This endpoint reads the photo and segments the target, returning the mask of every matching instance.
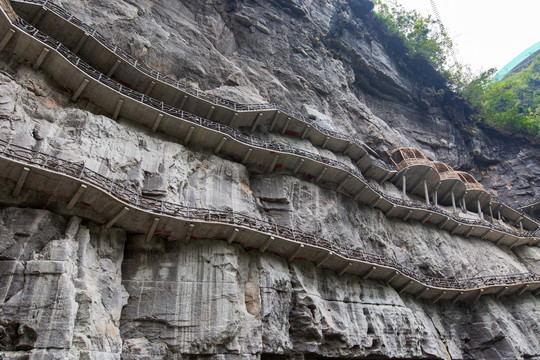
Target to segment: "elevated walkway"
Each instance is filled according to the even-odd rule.
[[[54,39],[23,22],[16,23],[12,28],[6,20],[1,23],[1,30],[8,38],[4,45],[14,56],[48,72],[58,82],[73,92],[73,100],[83,97],[99,105],[115,119],[121,114],[127,119],[137,122],[155,131],[161,131],[182,139],[184,144],[195,143],[213,151],[221,156],[243,163],[255,171],[271,171],[278,170],[315,181],[328,187],[336,189],[371,207],[377,207],[387,214],[407,220],[412,219],[437,225],[442,229],[466,236],[476,236],[512,247],[528,244],[536,245],[540,239],[534,231],[517,231],[481,220],[472,220],[457,216],[433,205],[391,197],[381,192],[369,184],[360,172],[345,163],[294,148],[274,144],[246,135],[231,127],[213,122],[172,107],[117,83],[91,67]],[[347,152],[348,156],[360,162],[371,158],[363,148],[353,146]],[[377,165],[369,166],[386,172],[385,179],[397,175],[397,170],[387,170]],[[522,216],[522,223],[528,226],[527,220]],[[533,222],[533,230],[537,230],[537,224]]]
[[[46,207],[60,214],[80,216],[102,224],[106,227],[118,226],[130,232],[146,234],[146,240],[150,242],[154,235],[164,236],[170,241],[189,241],[197,239],[216,239],[238,244],[248,250],[255,249],[262,253],[270,252],[292,261],[296,259],[310,261],[336,272],[341,276],[346,273],[358,275],[363,278],[381,281],[393,287],[400,293],[407,293],[416,298],[435,303],[444,300],[453,301],[476,301],[482,296],[520,296],[527,292],[540,296],[540,275],[529,273],[456,279],[428,277],[390,258],[341,247],[338,240],[323,239],[316,236],[245,215],[224,211],[191,207],[145,197],[118,184],[113,180],[86,168],[83,164],[73,163],[47,154],[16,146],[0,139],[0,167],[2,171],[2,190],[0,194],[0,204],[16,206]]]

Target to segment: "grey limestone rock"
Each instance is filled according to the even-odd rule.
[[[328,359],[332,358],[515,359],[540,358],[539,299],[527,293],[520,297],[482,298],[476,303],[426,302],[398,292],[384,283],[336,273],[300,259],[290,262],[280,254],[270,254],[213,239],[175,241],[156,235],[147,243],[144,236],[115,228],[105,229],[99,221],[56,214],[54,207],[20,208],[3,204],[0,210],[0,357],[11,359]],[[385,158],[395,146],[417,146],[428,156],[473,173],[492,193],[512,202],[521,202],[538,193],[539,145],[481,126],[471,133],[468,107],[442,83],[441,78],[421,60],[405,58],[402,43],[384,32],[370,14],[369,1],[287,0],[176,1],[62,0],[60,4],[137,58],[195,88],[242,102],[273,102],[316,121],[320,126],[358,137]],[[113,121],[94,103],[70,101],[69,93],[45,76],[0,54],[0,137],[23,146],[83,164],[132,190],[177,203],[244,214],[317,235],[346,246],[395,259],[422,275],[453,278],[540,271],[539,247],[502,248],[481,239],[454,236],[431,225],[391,218],[321,185],[302,180],[276,170],[271,175],[251,172],[244,166],[193,146],[185,147],[177,139],[122,121]],[[277,143],[286,144],[353,164],[347,157],[314,147],[309,141],[260,131],[255,135]],[[390,184],[374,185],[397,197],[400,190]]]

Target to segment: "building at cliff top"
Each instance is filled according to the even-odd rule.
[[[539,41],[528,48],[518,55],[502,68],[494,75],[494,80],[501,80],[505,78],[508,74],[516,73],[529,66],[536,56],[540,55],[540,41]]]

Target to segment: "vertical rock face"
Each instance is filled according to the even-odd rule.
[[[9,197],[7,184],[0,192],[0,359],[329,359],[342,358],[499,359],[540,358],[540,300],[529,293],[510,297],[482,297],[476,303],[428,302],[400,292],[385,283],[333,272],[301,259],[290,261],[280,253],[266,253],[213,239],[190,239],[179,242],[158,234],[147,241],[146,236],[103,226],[104,221],[61,215],[51,200],[31,209]],[[60,4],[146,63],[198,88],[239,101],[252,102],[272,101],[311,118],[323,127],[359,137],[384,157],[395,146],[416,146],[431,157],[472,172],[495,194],[519,202],[538,192],[538,146],[521,139],[509,139],[489,128],[469,131],[468,108],[422,60],[406,58],[401,44],[385,33],[371,15],[369,1],[286,0],[228,1],[89,1],[62,0]],[[7,53],[0,54],[0,138],[81,164],[140,194],[196,207],[231,211],[317,235],[347,247],[389,257],[412,268],[419,275],[453,278],[540,271],[540,250],[535,245],[509,249],[478,238],[454,236],[433,226],[391,218],[321,185],[284,174],[251,174],[244,166],[124,121],[115,122],[96,105],[84,101],[70,102],[70,93],[27,65],[14,63]],[[314,147],[309,141],[264,132],[255,135],[334,158],[341,156]],[[392,184],[375,185],[388,193],[400,194]]]
[[[75,217],[68,219],[55,215],[45,210],[31,209],[3,208],[0,213],[1,218],[0,231],[2,238],[0,253],[1,282],[0,347],[4,355],[9,358],[29,353],[32,358],[64,359],[69,358],[119,358],[122,346],[119,327],[120,312],[127,296],[121,284],[121,267],[125,235],[123,231],[118,229],[105,231],[94,225],[82,225],[80,219]]]

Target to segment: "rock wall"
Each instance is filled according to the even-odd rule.
[[[0,222],[0,356],[16,359],[297,359],[360,358],[487,359],[540,358],[539,299],[527,293],[520,297],[482,298],[477,303],[425,302],[403,294],[383,283],[335,273],[303,260],[288,262],[285,258],[210,239],[171,241],[156,235],[150,241],[117,228],[107,229],[92,220],[59,215],[47,202],[40,208],[26,208],[2,201]],[[408,60],[396,39],[387,35],[369,14],[370,4],[365,1],[159,1],[148,2],[63,0],[62,5],[140,59],[197,87],[232,99],[249,102],[273,101],[315,117],[329,128],[357,135],[384,156],[393,147],[411,145],[458,168],[469,169],[502,196],[520,201],[537,192],[538,147],[521,139],[507,141],[492,129],[469,130],[468,109],[421,60]],[[7,54],[0,54],[0,136],[19,144],[75,161],[146,194],[193,206],[232,210],[324,236],[330,240],[409,263],[421,274],[448,277],[460,277],[540,271],[539,247],[501,248],[490,242],[451,235],[429,225],[393,219],[322,186],[282,174],[251,174],[243,166],[192,147],[185,147],[163,134],[155,134],[125,121],[115,122],[86,101],[71,102],[69,93],[26,65],[14,63]],[[295,145],[310,148],[307,140]],[[387,184],[386,192],[399,191]],[[281,136],[276,141],[294,142]]]

